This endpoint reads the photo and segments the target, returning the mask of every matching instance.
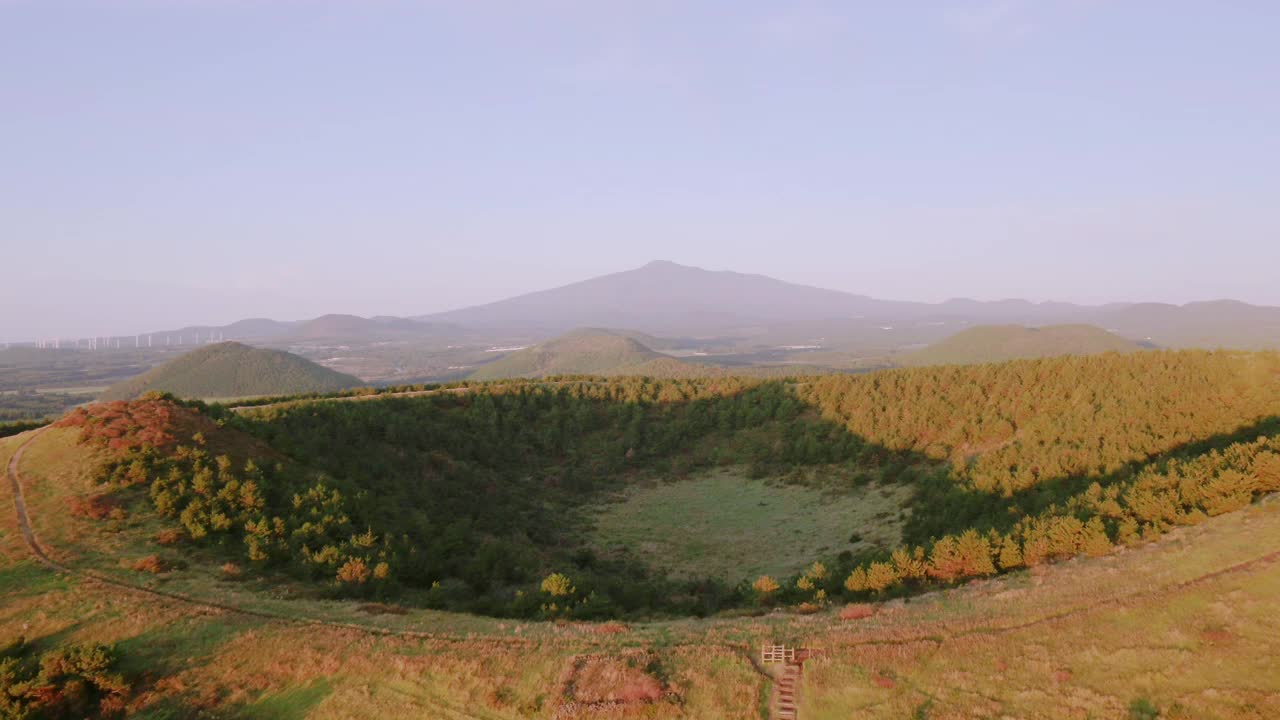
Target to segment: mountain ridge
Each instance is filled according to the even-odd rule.
[[[370,318],[333,314],[289,323],[254,317],[224,326],[188,327],[184,331],[217,332],[219,337],[281,343],[289,341],[381,337],[521,336],[534,340],[548,339],[582,327],[627,328],[650,336],[695,338],[759,336],[773,330],[785,335],[841,333],[851,324],[867,329],[893,324],[1016,324],[1032,326],[1090,323],[1132,339],[1170,347],[1223,347],[1257,349],[1280,347],[1280,307],[1255,305],[1232,299],[1197,301],[1181,304],[1124,301],[1093,305],[1054,301],[1035,302],[1017,298],[983,301],[960,297],[937,303],[877,299],[867,295],[787,282],[766,275],[704,269],[660,259],[635,268],[480,304],[410,317],[378,316]],[[948,335],[946,328],[901,342],[934,342]]]

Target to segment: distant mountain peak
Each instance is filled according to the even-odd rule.
[[[631,274],[669,276],[674,275],[694,277],[698,275],[729,274],[722,271],[716,271],[694,266],[681,264],[670,260],[653,260],[634,270],[630,271]]]

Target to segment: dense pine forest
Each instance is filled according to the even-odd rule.
[[[278,402],[238,411],[159,397],[98,405],[72,412],[61,424],[81,428],[81,441],[104,448],[103,493],[165,518],[171,528],[157,541],[217,548],[238,571],[290,574],[329,594],[396,598],[401,602],[497,615],[588,618],[689,614],[892,595],[1144,541],[1172,527],[1235,509],[1280,488],[1280,355],[1269,353],[1151,352],[890,371],[865,375],[770,379],[551,378],[436,389],[414,397]],[[637,482],[671,482],[716,467],[740,467],[749,476],[841,493],[874,483],[909,487],[901,545],[818,556],[796,577],[671,579],[627,553],[603,552],[588,541],[589,510]]]

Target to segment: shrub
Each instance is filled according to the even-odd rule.
[[[882,592],[898,582],[899,576],[893,565],[886,562],[872,562],[866,571],[867,585],[868,589],[878,592]]]
[[[371,573],[367,565],[363,559],[359,558],[351,558],[344,563],[338,570],[336,576],[338,582],[347,585],[361,585],[369,580]]]
[[[1128,716],[1129,720],[1156,720],[1160,715],[1159,709],[1148,698],[1137,698],[1130,702],[1128,709]]]
[[[19,657],[0,658],[0,718],[111,718],[123,715],[131,686],[124,677],[113,671],[118,660],[114,647],[95,643],[87,643],[50,651],[39,658],[38,663],[25,662]]]
[[[761,575],[752,583],[752,587],[760,596],[767,596],[775,592],[780,589],[779,584],[771,577],[767,575]]]
[[[169,565],[156,555],[150,555],[139,559],[133,563],[132,568],[135,571],[153,574],[161,574],[169,571]]]
[[[155,538],[156,543],[162,546],[172,546],[178,544],[183,538],[183,534],[181,530],[173,528],[169,528],[160,531]]]
[[[570,579],[566,576],[560,573],[553,573],[542,580],[540,587],[543,592],[553,597],[561,597],[571,595],[576,591]]]
[[[840,619],[846,621],[862,619],[874,616],[877,611],[876,606],[868,603],[853,603],[842,608],[839,614]]]
[[[242,578],[243,572],[240,566],[233,562],[227,562],[221,566],[221,577],[225,580],[237,580]]]
[[[97,520],[107,519],[116,510],[123,511],[120,500],[108,494],[104,493],[85,497],[73,497],[68,502],[71,513],[74,516]]]
[[[862,592],[868,589],[868,583],[867,572],[863,567],[859,566],[854,569],[846,579],[844,583],[845,589],[852,593]]]

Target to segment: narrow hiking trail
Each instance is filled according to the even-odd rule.
[[[32,435],[23,442],[10,458],[6,473],[11,485],[20,533],[29,549],[38,561],[51,568],[63,572],[67,572],[66,568],[56,563],[47,556],[37,541],[29,522],[26,506],[18,471],[20,461],[27,447],[51,426],[45,426],[34,431]]]

